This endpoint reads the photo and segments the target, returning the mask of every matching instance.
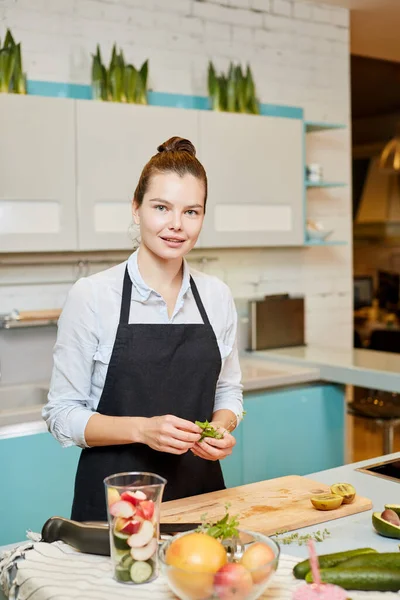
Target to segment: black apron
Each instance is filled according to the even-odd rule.
[[[96,411],[101,414],[122,417],[149,417],[172,414],[190,421],[211,419],[214,407],[216,387],[221,367],[221,358],[216,338],[194,282],[190,277],[191,289],[203,322],[198,324],[129,324],[132,283],[126,266],[123,286],[120,319],[103,391]],[[168,480],[162,500],[171,500],[224,489],[224,481],[219,461],[208,461],[195,456],[190,450],[181,456],[155,451],[145,444],[131,444],[94,447],[82,450],[76,475],[74,498],[71,518],[78,521],[106,521],[107,517],[103,479],[111,474],[129,471],[155,472]]]

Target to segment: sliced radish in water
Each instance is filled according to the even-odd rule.
[[[138,509],[140,515],[143,515],[144,519],[149,520],[151,520],[153,516],[155,507],[154,502],[151,500],[146,500],[148,501],[144,501],[140,502]]]
[[[139,504],[140,502],[148,500],[147,499],[147,497],[145,493],[140,490],[138,490],[133,492],[131,491],[127,491],[122,493],[121,495],[121,499],[128,502],[132,503],[135,506]]]
[[[128,540],[128,545],[133,548],[141,548],[145,546],[150,542],[154,535],[154,527],[151,521],[144,521],[141,528],[138,533],[131,535]]]
[[[157,539],[153,538],[146,546],[139,548],[135,548],[137,547],[131,548],[130,552],[131,556],[134,560],[142,561],[146,561],[151,558],[157,549]]]
[[[130,520],[129,520],[125,523],[123,527],[120,531],[122,532],[130,535],[138,533],[142,525],[142,521],[138,519],[134,518]]]
[[[122,501],[118,501],[111,505],[109,509],[111,515],[117,517],[129,518],[133,516],[136,511],[133,505],[129,502]]]

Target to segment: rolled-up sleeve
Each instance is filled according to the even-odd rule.
[[[222,305],[226,307],[226,322],[224,336],[224,344],[229,350],[228,354],[223,358],[222,366],[216,389],[214,411],[225,409],[231,410],[237,417],[237,423],[241,421],[243,410],[243,387],[241,383],[241,370],[239,360],[237,345],[237,311],[231,293],[226,286]]]
[[[50,432],[59,442],[64,447],[75,445],[82,447],[87,447],[85,440],[84,433],[88,420],[94,413],[94,409],[90,405],[90,394],[95,352],[98,346],[95,298],[92,281],[84,278],[76,282],[69,292],[61,315],[58,324],[57,338],[53,353],[53,368],[47,404],[43,408],[42,415]]]

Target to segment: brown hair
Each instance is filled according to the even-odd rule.
[[[172,172],[178,174],[181,178],[186,174],[192,175],[203,182],[205,190],[204,207],[204,212],[207,198],[207,177],[204,167],[196,157],[196,151],[194,146],[189,140],[175,136],[166,141],[157,148],[158,153],[153,156],[144,167],[138,182],[134,195],[134,200],[139,206],[142,204],[144,195],[148,188],[151,177],[158,173]]]

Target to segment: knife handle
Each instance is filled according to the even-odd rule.
[[[62,541],[71,546],[84,553],[110,556],[110,552],[109,529],[107,524],[92,524],[82,523],[60,517],[52,517],[47,520],[42,529],[42,541],[51,543],[58,540]]]
[[[47,520],[42,529],[42,541],[50,543],[60,540],[84,553],[110,556],[110,551],[109,528],[107,522],[85,522],[83,523],[56,516]],[[199,526],[199,523],[160,523],[160,535],[173,535],[195,529]]]

